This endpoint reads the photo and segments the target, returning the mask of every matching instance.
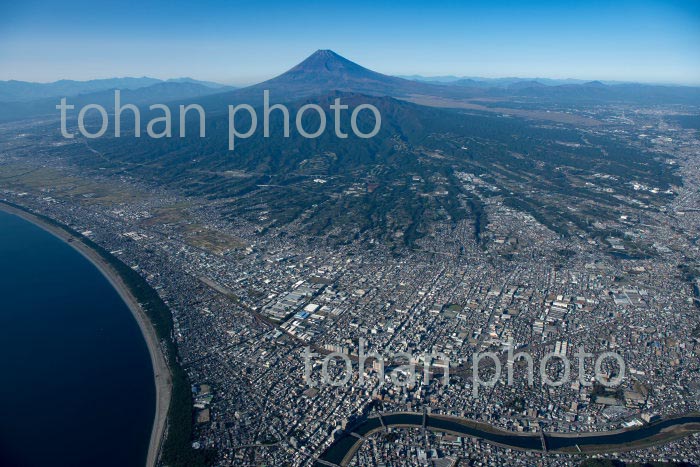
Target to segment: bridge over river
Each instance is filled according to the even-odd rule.
[[[593,453],[611,453],[643,448],[668,442],[700,431],[700,414],[696,413],[663,419],[640,427],[606,432],[546,433],[520,433],[503,430],[484,423],[460,417],[412,412],[394,412],[368,417],[345,430],[340,436],[318,459],[314,466],[347,466],[357,451],[369,435],[392,428],[415,428],[447,433],[459,436],[477,438],[493,444],[514,449],[545,452],[595,454]]]

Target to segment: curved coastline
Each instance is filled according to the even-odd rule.
[[[56,225],[50,224],[38,216],[0,201],[0,210],[19,217],[37,226],[65,242],[78,252],[95,266],[117,292],[129,309],[137,322],[148,348],[154,373],[154,379],[156,391],[156,406],[146,463],[146,467],[156,467],[165,433],[169,409],[172,397],[172,375],[168,364],[160,346],[156,331],[150,320],[130,289],[124,282],[121,277],[101,255],[86,244],[76,235]]]

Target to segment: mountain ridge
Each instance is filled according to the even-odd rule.
[[[700,88],[626,84],[609,85],[599,81],[559,84],[543,83],[538,80],[526,80],[507,78],[484,82],[467,79],[446,83],[421,82],[383,74],[364,67],[328,49],[319,49],[285,72],[267,81],[243,88],[217,87],[217,83],[199,82],[190,78],[180,78],[164,81],[146,77],[138,78],[120,78],[79,82],[65,80],[49,83],[0,82],[0,121],[10,121],[52,114],[55,104],[48,105],[48,96],[29,100],[27,86],[42,95],[49,93],[51,98],[68,97],[117,89],[142,90],[158,84],[163,85],[135,94],[139,99],[129,103],[140,104],[168,103],[172,105],[198,103],[208,112],[217,114],[226,113],[226,104],[246,103],[254,106],[262,104],[264,90],[269,90],[271,102],[282,103],[335,91],[409,99],[420,97],[424,105],[448,107],[452,101],[458,109],[462,101],[481,99],[502,102],[498,107],[507,108],[511,100],[523,100],[516,105],[539,109],[548,105],[594,105],[611,103],[644,104],[700,104]],[[183,86],[179,92],[155,92],[165,87],[164,82]],[[203,86],[211,91],[193,90],[192,85]],[[76,86],[89,86],[89,91],[80,92]],[[14,101],[9,105],[8,93]]]
[[[124,77],[104,78],[89,80],[71,80],[65,79],[44,83],[16,80],[10,80],[0,81],[0,102],[25,102],[47,98],[64,97],[71,97],[96,92],[105,91],[113,89],[132,90],[140,89],[161,83],[172,83],[197,84],[213,89],[232,88],[234,87],[212,82],[196,80],[188,77],[174,78],[164,80],[144,76],[142,77]]]

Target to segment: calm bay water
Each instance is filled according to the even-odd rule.
[[[109,283],[91,263],[68,245],[39,228],[15,216],[0,212],[0,465],[7,467],[144,466],[155,409],[155,390],[152,367],[147,347],[137,324],[126,305]]]

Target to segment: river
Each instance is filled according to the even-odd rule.
[[[616,432],[582,433],[580,437],[549,433],[545,435],[547,450],[556,451],[566,449],[576,449],[576,445],[584,451],[601,448],[606,452],[614,452],[630,442],[643,442],[659,434],[662,430],[688,424],[700,424],[700,417],[696,414],[691,416],[671,418],[633,429]],[[426,427],[433,431],[443,431],[465,436],[479,438],[495,444],[523,450],[543,451],[542,436],[536,433],[528,434],[511,433],[494,428],[488,429],[466,424],[469,420],[456,417],[434,416],[427,415],[426,420]],[[321,456],[321,460],[343,466],[343,460],[363,442],[350,433],[354,433],[363,437],[382,429],[382,424],[387,427],[409,427],[418,428],[423,426],[423,415],[418,413],[388,413],[378,417],[365,418],[343,433]],[[323,463],[317,462],[316,466],[321,467]]]

